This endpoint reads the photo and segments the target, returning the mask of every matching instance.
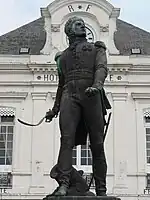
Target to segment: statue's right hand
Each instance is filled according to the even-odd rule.
[[[46,118],[45,122],[51,122],[54,117],[55,117],[55,114],[50,108],[48,112],[46,112],[46,114],[45,118]]]

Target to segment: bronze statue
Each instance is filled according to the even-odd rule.
[[[106,110],[111,108],[111,107],[103,89],[104,82],[107,76],[108,71],[107,66],[106,47],[104,43],[100,41],[95,42],[94,44],[87,42],[86,37],[85,23],[84,23],[83,19],[76,17],[72,17],[67,22],[65,26],[65,32],[69,40],[69,47],[60,54],[56,56],[56,61],[58,66],[59,78],[59,82],[55,102],[52,110],[48,111],[46,115],[50,122],[60,111],[59,119],[61,138],[61,143],[57,165],[57,169],[59,186],[53,194],[55,196],[66,196],[69,190],[72,170],[72,150],[74,146],[79,145],[86,144],[87,138],[87,134],[89,134],[90,144],[92,155],[92,163],[96,189],[96,195],[101,196],[106,196],[106,180],[107,166],[105,157],[103,140],[104,132]]]

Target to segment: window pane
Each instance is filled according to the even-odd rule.
[[[86,162],[86,158],[81,158],[81,165],[86,165],[87,163]]]
[[[8,133],[13,133],[13,128],[15,127],[11,126],[8,126]]]
[[[72,158],[72,165],[76,165],[76,158]]]
[[[1,126],[1,133],[6,133],[6,126]]]
[[[9,141],[13,141],[13,134],[8,134],[7,137],[8,142]]]
[[[147,142],[146,144],[146,148],[149,149],[150,149],[150,142]]]
[[[147,157],[147,163],[150,163],[150,157]]]
[[[5,165],[5,158],[0,158],[0,165]]]
[[[0,134],[0,139],[1,143],[3,140],[5,143],[6,139],[6,134]]]
[[[13,122],[14,120],[14,116],[2,116],[1,118],[1,122]]]
[[[86,154],[86,150],[81,150],[81,157],[86,157],[87,153]]]
[[[72,155],[72,157],[76,157],[76,150],[73,150]]]
[[[7,157],[12,156],[12,149],[8,149],[6,153],[6,155],[9,156]]]
[[[147,156],[150,156],[150,150],[147,150]]]
[[[150,128],[146,128],[146,134],[150,134]]]
[[[1,150],[3,149],[0,149],[0,157],[5,157],[5,149]]]
[[[13,147],[13,142],[7,142],[7,149],[12,149]]]
[[[4,149],[5,147],[5,142],[1,142],[0,140],[0,149]]]
[[[145,121],[146,123],[150,123],[150,117],[145,117]]]
[[[88,165],[92,165],[92,159],[90,158],[88,158]]]
[[[12,157],[6,157],[6,165],[11,165],[12,163]]]
[[[88,150],[88,157],[91,157],[91,152],[92,151]]]
[[[146,141],[149,141],[150,143],[150,135],[146,135]]]

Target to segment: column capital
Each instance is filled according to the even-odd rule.
[[[33,100],[46,100],[48,93],[46,92],[32,92],[31,95]]]
[[[127,97],[128,97],[128,93],[112,93],[112,97],[113,101],[126,101]]]

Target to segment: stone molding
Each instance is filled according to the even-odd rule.
[[[111,94],[112,96],[113,101],[126,101],[128,96],[128,93],[113,93]]]
[[[52,99],[55,100],[56,96],[56,92],[50,92]]]
[[[0,92],[0,98],[3,99],[1,98],[11,99],[11,98],[19,100],[17,99],[22,100],[26,99],[26,98],[28,94],[27,92]]]
[[[33,72],[57,72],[57,68],[55,64],[28,64],[29,69]]]
[[[135,100],[141,100],[150,99],[150,93],[131,93],[132,98]]]
[[[113,9],[110,15],[110,18],[118,18],[120,14],[120,8],[113,8]]]
[[[13,171],[11,172],[13,176],[32,176],[32,173],[30,172],[23,172],[17,171]]]
[[[108,24],[104,26],[100,26],[100,31],[103,32],[109,32],[109,25]]]
[[[46,100],[48,93],[46,92],[32,92],[31,95],[33,100]]]
[[[46,8],[42,8],[40,9],[41,13],[41,16],[46,18],[50,18],[51,17],[50,12],[49,13],[47,6]]]
[[[51,24],[51,31],[54,32],[60,32],[60,24]]]

